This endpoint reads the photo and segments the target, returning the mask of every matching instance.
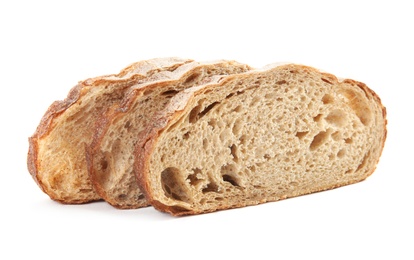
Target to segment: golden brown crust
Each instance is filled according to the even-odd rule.
[[[209,84],[184,91],[178,95],[172,100],[167,108],[154,117],[152,125],[150,126],[138,136],[138,142],[135,149],[135,157],[134,168],[137,178],[139,186],[149,202],[158,210],[176,216],[191,215],[212,212],[218,210],[248,206],[243,204],[228,206],[224,205],[220,206],[213,210],[206,210],[202,211],[195,209],[191,210],[177,206],[170,206],[156,199],[149,184],[150,173],[149,168],[151,156],[163,131],[165,131],[175,119],[179,118],[186,106],[190,104],[192,98],[199,92],[204,91],[208,88],[225,82],[231,80],[233,75],[216,78],[215,82]],[[355,179],[347,182],[327,187],[322,187],[310,193],[333,189],[362,181],[373,173],[383,150],[387,134],[387,127],[386,110],[377,94],[363,83],[346,78],[343,82],[358,86],[368,95],[372,97],[378,105],[382,111],[382,115],[385,122],[383,135],[381,141],[380,154],[374,168],[370,169],[364,178],[359,180]],[[291,66],[292,69],[299,68],[306,70],[316,71],[320,73],[327,82],[332,83],[338,83],[339,81],[334,75],[322,72],[312,67],[290,64],[285,66]],[[256,73],[252,71],[236,77],[248,77],[248,73]],[[257,203],[260,204],[268,201],[264,200]],[[287,196],[280,199],[290,198]]]

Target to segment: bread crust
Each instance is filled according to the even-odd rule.
[[[50,133],[55,127],[55,123],[65,111],[82,100],[82,97],[91,89],[104,86],[115,83],[122,83],[131,86],[153,74],[166,69],[173,70],[186,63],[192,62],[191,59],[171,58],[165,58],[141,61],[134,63],[123,69],[120,73],[101,76],[100,77],[90,78],[80,82],[70,90],[66,98],[61,101],[56,101],[51,104],[45,113],[40,122],[33,135],[28,139],[29,145],[27,160],[27,166],[29,172],[42,191],[48,195],[53,200],[66,204],[81,204],[101,199],[94,191],[92,185],[89,180],[78,180],[85,183],[86,186],[90,187],[90,195],[86,198],[81,199],[77,198],[62,198],[58,196],[44,184],[41,177],[42,173],[40,169],[40,162],[42,159],[39,153],[39,144],[40,140],[47,138]],[[71,172],[66,173],[71,175]]]
[[[138,142],[135,148],[135,156],[134,167],[139,186],[149,201],[157,210],[168,213],[175,216],[192,215],[211,212],[219,210],[250,206],[243,203],[237,205],[227,206],[219,206],[214,209],[206,210],[199,210],[194,208],[188,209],[178,205],[174,206],[170,206],[156,199],[149,181],[151,173],[149,169],[151,157],[162,133],[168,129],[172,122],[176,122],[176,119],[180,118],[185,110],[192,105],[194,97],[199,93],[203,92],[207,92],[212,89],[223,86],[225,82],[230,81],[236,77],[241,80],[250,76],[250,74],[260,72],[260,70],[247,72],[241,75],[232,75],[215,78],[215,81],[205,85],[185,90],[178,95],[171,101],[167,108],[154,117],[152,125],[150,126],[138,136]],[[332,189],[362,181],[373,173],[378,163],[384,147],[387,134],[387,128],[386,109],[383,105],[379,96],[373,90],[369,88],[363,83],[350,79],[338,80],[334,75],[320,71],[314,68],[307,66],[292,64],[282,64],[284,65],[267,66],[266,69],[276,69],[284,67],[289,67],[293,70],[298,69],[313,71],[319,73],[332,83],[337,84],[341,82],[348,83],[357,86],[364,91],[365,94],[372,97],[381,109],[384,122],[384,126],[379,155],[373,168],[371,168],[364,178],[322,188],[301,195]],[[264,198],[263,200],[255,204],[260,204],[268,201]],[[286,196],[278,200],[290,198]]]

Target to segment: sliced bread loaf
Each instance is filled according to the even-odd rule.
[[[191,62],[192,60],[177,58],[167,58],[163,59],[155,59],[134,63],[115,75],[110,75],[88,79],[78,83],[69,93],[66,99],[54,102],[49,108],[43,117],[33,136],[29,138],[29,149],[27,162],[29,171],[41,189],[54,200],[64,203],[83,203],[100,199],[96,192],[94,191],[88,176],[85,155],[85,145],[91,142],[94,131],[96,119],[109,106],[120,101],[131,86],[141,83],[157,79],[160,72],[165,71],[173,71],[182,65]]]
[[[339,80],[333,75],[321,72],[313,68],[299,65],[287,64],[230,76],[216,78],[215,82],[185,90],[174,97],[164,111],[153,119],[150,127],[140,134],[136,148],[134,165],[139,185],[149,202],[157,209],[176,215],[196,214],[269,202],[330,189],[362,181],[373,173],[379,160],[386,137],[386,111],[377,95],[363,83],[348,79]]]
[[[170,99],[179,91],[207,81],[214,75],[225,75],[245,72],[251,69],[246,65],[231,61],[195,62],[185,64],[173,72],[165,71],[159,77],[157,81],[134,86],[121,104],[112,106],[99,121],[92,143],[87,150],[87,158],[90,177],[98,194],[109,203],[118,208],[128,209],[147,206],[148,202],[138,187],[136,178],[133,172],[134,148],[137,136],[149,123],[155,113],[163,109]]]

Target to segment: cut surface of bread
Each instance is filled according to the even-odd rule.
[[[188,215],[259,204],[335,188],[362,181],[373,173],[381,155],[386,137],[386,111],[377,95],[364,84],[350,79],[339,80],[333,75],[321,72],[313,68],[301,65],[287,64],[225,77],[218,77],[214,82],[185,90],[173,97],[167,107],[138,138],[139,142],[136,146],[134,167],[140,187],[151,204],[159,210],[176,215]]]
[[[165,71],[158,81],[136,85],[128,94],[122,103],[113,106],[99,119],[99,123],[91,145],[87,150],[87,158],[90,177],[97,192],[105,201],[118,208],[128,209],[146,206],[148,202],[138,187],[136,177],[133,171],[134,151],[134,146],[137,141],[136,137],[149,123],[155,113],[163,109],[170,99],[178,92],[182,90],[209,80],[213,75],[225,75],[245,72],[250,70],[250,66],[232,61],[220,61],[207,62],[193,62],[185,64],[173,72]]]
[[[41,189],[52,199],[63,203],[72,204],[84,203],[100,199],[98,195],[94,190],[89,178],[85,156],[85,144],[90,144],[95,128],[96,118],[111,105],[120,101],[128,89],[134,85],[145,82],[158,79],[160,73],[164,71],[172,71],[193,60],[177,58],[160,58],[135,63],[122,70],[119,74],[109,75],[88,79],[78,83],[69,93],[66,99],[54,102],[47,110],[35,132],[29,139],[29,149],[27,161],[29,171]]]

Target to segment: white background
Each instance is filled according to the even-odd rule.
[[[413,138],[411,124],[413,117],[413,103],[411,95],[413,87],[414,27],[413,10],[409,1],[236,1],[96,1],[0,1],[1,144],[1,171],[0,259],[18,259],[29,254],[36,259],[215,259],[376,259],[414,259],[413,190]],[[115,73],[131,63],[139,60],[175,56],[198,60],[231,59],[259,67],[275,62],[288,61],[313,66],[339,76],[362,81],[379,94],[388,110],[388,137],[382,157],[375,173],[364,182],[334,190],[257,206],[196,216],[176,218],[149,208],[134,210],[118,210],[102,202],[74,206],[55,203],[37,187],[26,169],[27,138],[32,134],[48,106],[55,100],[63,99],[70,88],[80,80],[105,74]]]

